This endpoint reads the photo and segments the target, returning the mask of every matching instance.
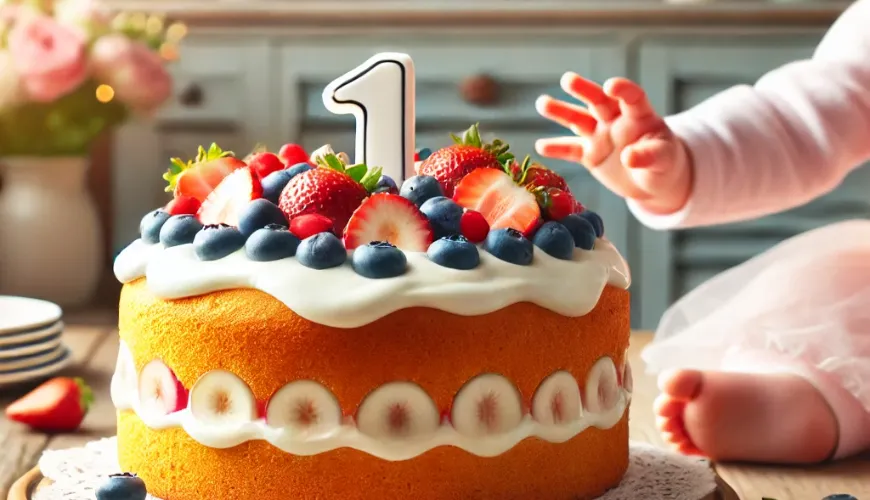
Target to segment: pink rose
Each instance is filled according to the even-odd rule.
[[[87,69],[84,44],[80,34],[56,22],[50,17],[39,15],[19,20],[10,32],[8,39],[8,48],[21,79],[22,86],[32,100],[40,102],[49,102],[69,93],[81,85],[87,75]]]
[[[134,110],[143,113],[150,113],[168,99],[172,90],[172,80],[164,66],[164,62],[158,54],[140,42],[132,40],[122,35],[108,35],[98,39],[92,49],[91,60],[94,72],[100,82],[110,85],[119,99]]]

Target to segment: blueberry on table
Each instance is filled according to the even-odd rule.
[[[421,175],[407,178],[401,186],[400,195],[409,200],[419,207],[426,201],[435,197],[444,195],[440,185],[434,177]]]
[[[263,198],[276,204],[278,203],[282,192],[291,179],[292,177],[288,170],[280,170],[271,173],[262,179],[261,183],[263,191]]]
[[[154,244],[158,243],[160,240],[160,231],[163,226],[170,217],[169,213],[162,209],[157,209],[144,216],[140,223],[140,232],[141,238],[145,243]]]
[[[594,248],[595,241],[597,237],[595,228],[589,220],[577,214],[571,214],[559,221],[559,223],[566,227],[573,238],[575,247],[585,250],[590,250]]]
[[[219,260],[242,248],[245,244],[246,237],[237,229],[231,226],[224,224],[217,224],[213,225],[206,225],[197,233],[193,241],[194,250],[199,259],[205,261]]]
[[[510,228],[505,228],[491,231],[484,242],[484,249],[488,252],[501,260],[518,265],[530,265],[533,258],[533,243],[524,236],[517,230]]]
[[[113,474],[108,477],[105,482],[98,487],[95,494],[97,500],[144,500],[147,495],[147,491],[146,486],[143,480],[134,474],[126,473],[121,474]]]
[[[381,175],[381,176],[372,193],[383,193],[398,194],[399,191],[396,182],[390,177],[386,175]]]
[[[426,254],[430,260],[441,266],[453,269],[462,270],[470,270],[479,266],[480,262],[480,256],[477,246],[472,243],[466,238],[460,235],[452,235],[437,240],[430,245]]]
[[[395,246],[387,242],[376,241],[357,247],[352,253],[352,268],[359,274],[370,279],[379,279],[396,277],[404,274],[407,268],[407,258],[403,252]]]
[[[565,226],[555,221],[550,221],[543,224],[534,235],[532,240],[533,244],[549,255],[558,259],[565,260],[572,260],[575,244],[573,236]]]
[[[443,196],[437,196],[426,201],[420,206],[420,210],[427,218],[433,231],[435,238],[440,238],[455,234],[460,234],[461,230],[461,221],[463,214],[463,209],[457,203],[450,199]]]
[[[288,226],[287,218],[277,205],[266,199],[257,199],[250,202],[240,213],[238,222],[239,230],[246,238],[251,235],[257,230],[263,228],[270,224]]]
[[[301,264],[307,267],[321,270],[340,266],[347,260],[347,251],[339,238],[332,233],[322,232],[314,235],[302,240],[297,249],[296,253],[296,257]]]
[[[170,247],[192,243],[197,233],[204,227],[194,215],[177,215],[171,217],[165,222],[160,230],[159,239],[166,247]]]
[[[602,237],[604,233],[604,225],[603,220],[600,215],[595,212],[590,211],[586,210],[579,215],[584,218],[590,222],[595,229],[595,233],[597,237]]]
[[[280,260],[286,258],[293,257],[296,253],[301,240],[289,231],[286,227],[279,225],[267,225],[265,228],[259,229],[250,236],[245,244],[246,255],[252,260],[263,262]]]

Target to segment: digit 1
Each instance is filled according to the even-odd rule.
[[[415,146],[415,77],[413,61],[409,55],[400,53],[379,53],[356,68],[331,82],[323,91],[323,101],[326,109],[335,114],[352,114],[356,117],[355,162],[383,168],[383,173],[400,183],[405,177],[406,166],[413,166]]]

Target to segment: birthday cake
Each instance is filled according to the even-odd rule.
[[[601,217],[582,205],[559,175],[536,162],[517,159],[501,141],[484,144],[475,125],[449,147],[413,154],[415,175],[402,181],[404,163],[378,167],[371,149],[360,163],[326,145],[312,153],[290,143],[275,154],[260,150],[242,159],[213,145],[188,162],[175,159],[165,176],[173,200],[142,218],[139,237],[116,258],[115,275],[124,284],[120,302],[118,363],[112,382],[112,399],[118,411],[118,455],[122,470],[140,476],[151,494],[165,500],[259,499],[590,499],[619,484],[628,464],[628,412],[632,380],[625,353],[629,342],[629,268],[607,237]],[[403,144],[414,135],[405,122]],[[363,139],[357,150],[377,144]]]

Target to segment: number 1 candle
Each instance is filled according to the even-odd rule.
[[[331,82],[323,91],[323,101],[328,111],[337,114],[352,114],[356,117],[355,163],[365,163],[370,166],[381,166],[385,174],[400,182],[404,179],[407,166],[413,165],[415,146],[415,77],[413,61],[409,55],[400,53],[382,53],[374,56],[359,66]]]

